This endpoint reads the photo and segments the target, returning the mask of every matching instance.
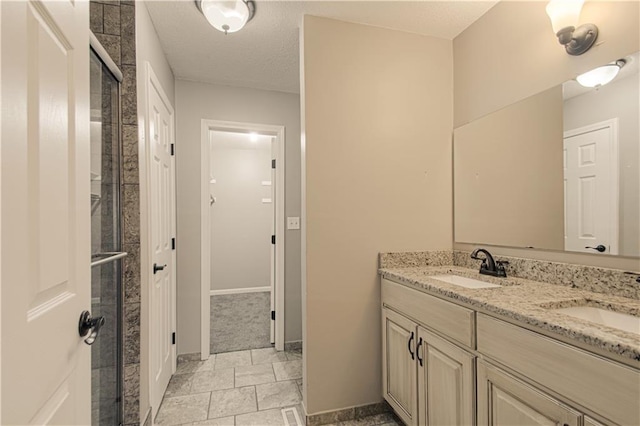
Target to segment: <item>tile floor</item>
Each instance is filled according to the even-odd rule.
[[[302,425],[304,421],[304,412],[302,406],[302,361],[300,352],[278,352],[271,348],[224,353],[213,355],[206,361],[179,361],[176,373],[171,379],[156,418],[156,425],[177,425],[258,426],[285,425],[282,408],[295,408]],[[357,420],[340,423],[339,426],[372,426],[376,425],[393,426],[398,425],[398,419],[391,414],[382,414]],[[295,426],[295,420],[290,410],[285,410],[289,425]]]

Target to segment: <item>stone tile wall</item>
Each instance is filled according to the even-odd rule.
[[[123,81],[121,85],[121,120],[122,162],[123,166],[121,184],[123,227],[123,250],[129,253],[124,263],[124,302],[123,306],[124,344],[124,425],[140,424],[139,404],[140,384],[140,284],[141,278],[139,257],[140,249],[140,227],[137,114],[135,28],[135,2],[131,0],[90,0],[90,26],[92,31],[123,73]]]

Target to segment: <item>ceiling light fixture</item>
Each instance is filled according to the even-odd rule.
[[[551,21],[553,30],[561,44],[565,46],[566,52],[571,55],[581,55],[590,49],[597,39],[598,33],[598,29],[596,25],[592,24],[585,24],[581,25],[576,28],[584,0],[551,0],[546,7],[546,11]]]
[[[226,34],[236,32],[243,28],[247,22],[251,20],[255,14],[255,3],[251,0],[233,0],[229,1],[217,0],[196,0],[196,4],[209,23],[218,30]]]
[[[577,82],[584,87],[593,88],[602,86],[607,84],[614,80],[614,79],[618,74],[621,68],[626,64],[626,60],[622,59],[617,60],[617,61],[604,65],[582,74],[576,77]]]
[[[258,134],[254,132],[249,133],[251,142],[256,143],[258,140]]]

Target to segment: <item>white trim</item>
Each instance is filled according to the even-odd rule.
[[[269,292],[272,290],[268,285],[264,287],[252,287],[246,288],[230,289],[214,290],[210,290],[210,296],[237,294],[255,293],[262,292]]]
[[[619,173],[619,162],[618,147],[619,143],[618,132],[618,118],[611,119],[570,130],[564,132],[563,139],[607,128],[611,128],[610,153],[610,170],[612,175],[610,181],[611,183],[609,205],[612,221],[609,247],[610,245],[609,255],[619,255],[619,203],[620,189],[619,182],[620,178]]]
[[[209,173],[210,156],[209,133],[212,130],[250,132],[255,132],[276,137],[275,161],[277,166],[275,170],[276,177],[275,181],[276,195],[275,211],[276,259],[275,287],[276,291],[275,305],[276,317],[275,348],[279,351],[284,351],[285,286],[284,282],[285,274],[284,266],[285,262],[285,145],[285,126],[201,119],[201,177],[200,181],[201,197],[201,308],[201,359],[205,360],[209,357],[210,345],[210,232]]]
[[[146,371],[141,372],[141,380],[146,379],[150,401],[153,401],[153,378],[151,360],[151,338],[150,327],[151,322],[150,291],[152,278],[146,265],[151,265],[151,216],[150,211],[151,201],[149,160],[151,155],[151,148],[146,137],[149,132],[149,96],[152,85],[171,114],[170,133],[171,143],[176,144],[175,133],[175,115],[173,107],[166,94],[150,63],[146,60],[143,67],[144,79],[138,99],[141,100],[142,114],[139,110],[139,146],[138,150],[140,174],[140,215],[141,219],[140,234],[141,295],[141,314],[142,324],[147,323],[147,327],[141,327],[141,360],[146,360]],[[172,298],[170,318],[172,329],[176,332],[177,325],[176,302],[177,298],[176,287],[176,276],[177,250],[173,250],[172,255],[172,263],[171,290]],[[176,236],[176,223],[175,174],[175,157],[172,157],[172,182],[174,186],[173,201],[172,234]],[[172,346],[172,375],[177,370],[177,345]],[[159,407],[152,406],[152,418],[156,415]]]

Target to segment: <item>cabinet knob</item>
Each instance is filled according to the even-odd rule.
[[[408,342],[408,350],[411,355],[412,360],[415,360],[415,354],[412,350],[411,345],[412,347],[412,342],[414,339],[414,333],[412,330],[410,338]]]
[[[421,347],[423,343],[423,340],[420,336],[416,349],[416,356],[419,362],[419,364],[422,368],[423,364],[423,358],[420,357],[420,355]]]

